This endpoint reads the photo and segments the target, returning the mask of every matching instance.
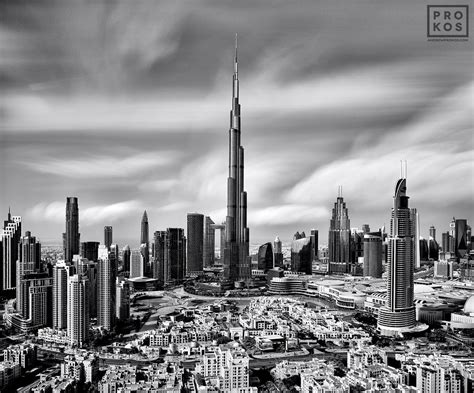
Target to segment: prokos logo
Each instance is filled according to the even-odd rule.
[[[430,38],[440,38],[444,37],[457,38],[464,38],[468,37],[468,5],[427,5],[427,36]]]

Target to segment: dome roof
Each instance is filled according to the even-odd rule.
[[[470,314],[474,314],[474,295],[471,295],[466,301],[464,307],[464,312]]]

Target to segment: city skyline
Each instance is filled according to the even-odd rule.
[[[224,4],[217,7],[222,19],[229,21],[238,12],[246,13],[234,23],[218,23],[208,16],[209,8],[144,2],[136,6],[137,18],[128,18],[126,3],[119,2],[115,7],[79,5],[74,19],[57,4],[36,6],[6,5],[12,22],[1,26],[11,43],[2,42],[9,59],[1,62],[3,92],[0,150],[1,177],[0,210],[22,216],[23,226],[43,243],[60,245],[64,226],[64,202],[67,196],[78,196],[81,241],[102,240],[104,224],[114,226],[114,242],[136,248],[141,212],[147,209],[151,231],[186,226],[187,212],[199,212],[219,223],[225,220],[229,91],[234,32],[239,32],[240,77],[246,152],[246,190],[249,194],[248,215],[251,245],[262,244],[278,236],[287,244],[295,231],[318,229],[323,244],[327,239],[331,207],[340,184],[355,228],[367,223],[374,229],[389,224],[392,182],[398,177],[398,161],[408,159],[411,201],[420,214],[421,233],[426,239],[431,224],[441,233],[447,231],[452,216],[473,222],[472,109],[472,65],[469,42],[446,43],[426,42],[425,10],[418,2],[371,7],[368,21],[357,5],[344,4],[350,23],[344,23],[340,6],[325,2],[308,4],[301,10],[283,4],[270,13],[248,3],[237,8]],[[57,36],[67,32],[63,39],[45,49],[56,55],[46,58],[30,45],[29,38]],[[89,29],[106,38],[92,45],[83,41]],[[27,192],[17,193],[20,183],[28,184]],[[48,24],[47,12],[59,20]],[[265,24],[254,23],[265,12]],[[32,22],[26,31],[20,22]]]

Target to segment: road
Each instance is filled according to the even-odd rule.
[[[249,367],[253,369],[265,367],[274,367],[278,363],[282,362],[283,360],[298,361],[303,361],[310,360],[314,358],[321,359],[331,359],[335,357],[342,359],[344,359],[347,357],[346,353],[341,354],[327,353],[317,353],[319,354],[314,354],[299,356],[289,357],[286,359],[282,358],[268,359],[250,359],[249,363]]]

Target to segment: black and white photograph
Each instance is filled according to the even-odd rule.
[[[474,83],[473,6],[469,2],[427,0],[0,0],[0,392],[35,393],[376,393],[474,393],[474,211]]]

